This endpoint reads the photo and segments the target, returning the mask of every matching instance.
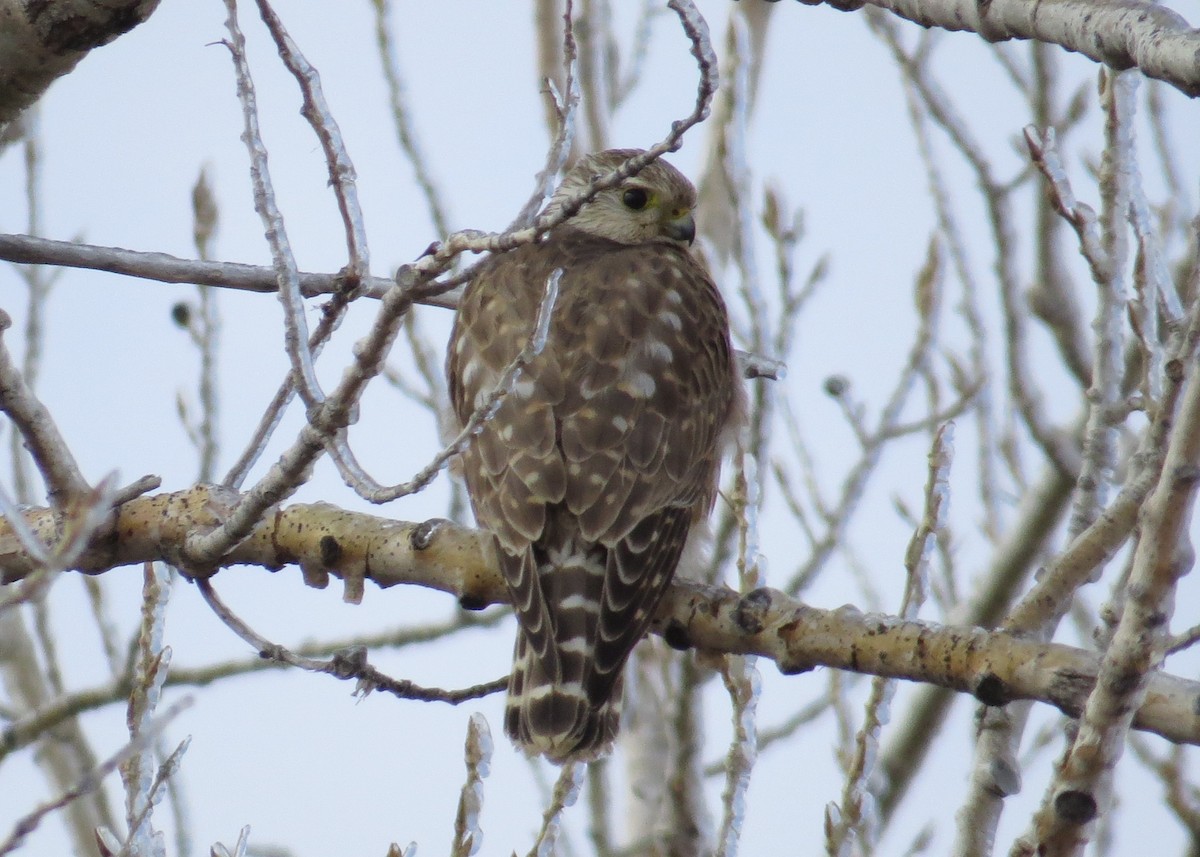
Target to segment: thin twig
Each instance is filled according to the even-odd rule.
[[[483,841],[483,835],[480,820],[483,802],[483,780],[489,773],[493,744],[489,727],[482,714],[474,712],[469,719],[464,754],[468,777],[462,788],[455,821],[451,855],[455,857],[469,857],[478,851]]]
[[[391,0],[371,0],[375,13],[375,28],[376,44],[390,104],[392,120],[400,147],[412,167],[414,177],[424,197],[427,210],[435,233],[441,236],[449,235],[450,229],[446,206],[434,181],[426,158],[418,142],[410,116],[411,112],[405,96],[405,88],[399,72],[399,59],[391,29],[388,20],[391,14]]]
[[[886,445],[884,440],[899,423],[900,417],[922,368],[926,364],[938,338],[938,322],[944,287],[941,260],[936,240],[931,240],[923,269],[916,274],[915,288],[920,300],[927,302],[929,308],[909,350],[908,357],[874,426],[868,431],[864,426],[862,441],[863,447],[860,459],[845,476],[837,505],[825,513],[825,532],[815,545],[808,558],[794,573],[784,589],[791,594],[799,593],[808,586],[838,548],[860,502],[870,476],[879,464]],[[847,391],[839,386],[836,398],[841,398]]]
[[[163,645],[166,608],[170,599],[171,577],[163,565],[148,562],[144,567],[142,618],[136,640],[136,661],[134,667],[132,688],[128,698],[126,719],[129,727],[131,741],[136,741],[152,725],[170,664],[171,650]],[[121,776],[125,789],[128,835],[123,851],[139,854],[152,854],[157,833],[149,822],[161,782],[163,767],[155,777],[151,772],[154,754],[152,742],[143,751],[133,754],[121,768]]]
[[[1091,387],[1088,391],[1088,414],[1074,506],[1068,532],[1073,536],[1079,533],[1093,521],[1107,502],[1116,463],[1114,414],[1120,396],[1125,338],[1124,329],[1127,301],[1125,277],[1129,246],[1127,221],[1130,202],[1130,164],[1133,160],[1133,112],[1138,75],[1113,72],[1105,75],[1106,142],[1101,169],[1103,269],[1095,272],[1099,295],[1093,328],[1096,333]]]
[[[1005,324],[1004,344],[1009,377],[1009,391],[1030,434],[1049,459],[1064,473],[1074,478],[1078,470],[1078,454],[1067,437],[1045,420],[1044,397],[1034,381],[1035,376],[1028,365],[1029,350],[1026,345],[1026,312],[1020,301],[1020,283],[1014,262],[1016,241],[1010,191],[997,180],[981,145],[973,137],[967,124],[954,108],[945,92],[934,82],[929,67],[903,48],[896,20],[874,7],[867,7],[868,23],[890,49],[908,84],[913,87],[931,118],[945,133],[970,167],[981,187],[993,239],[995,267],[999,280]]]
[[[185,283],[258,293],[272,293],[279,290],[274,268],[233,262],[184,259],[160,252],[147,252],[16,234],[0,234],[0,259],[16,263],[90,269],[167,283]],[[343,272],[332,274],[297,272],[300,293],[307,298],[336,294],[347,289],[347,281]],[[395,284],[392,278],[370,277],[361,285],[361,296],[379,298]],[[426,295],[417,302],[435,306],[452,307],[454,302],[439,295]]]
[[[293,376],[290,372],[280,385],[264,412],[242,453],[219,484],[233,488],[240,488],[249,475],[251,469],[264,453],[269,442],[280,423],[286,409],[296,395]],[[340,292],[327,303],[321,319],[309,340],[309,348],[315,357],[319,355],[325,344],[340,322],[343,310],[348,300],[348,292]]]
[[[198,285],[199,313],[188,329],[200,354],[199,403],[201,414],[199,425],[195,429],[195,441],[199,455],[198,478],[200,482],[212,482],[215,478],[216,459],[218,452],[218,360],[220,320],[216,304],[216,294],[212,288]],[[208,260],[211,243],[217,225],[218,211],[208,179],[207,170],[202,169],[192,192],[193,232],[197,253],[202,260]]]
[[[118,672],[115,681],[107,684],[68,692],[12,719],[0,732],[0,761],[13,752],[29,745],[60,724],[82,713],[118,703],[128,698],[132,686],[128,676]],[[503,609],[480,614],[457,611],[453,619],[433,625],[391,630],[344,639],[303,643],[291,648],[298,656],[329,659],[339,652],[362,649],[375,650],[437,641],[460,631],[493,627],[510,614]],[[228,678],[274,669],[288,668],[289,664],[257,657],[225,661],[198,667],[175,667],[167,674],[165,687],[203,687]]]
[[[250,157],[250,171],[255,209],[263,223],[276,274],[277,294],[284,310],[285,330],[285,349],[302,399],[308,407],[316,407],[325,397],[315,373],[312,354],[308,347],[308,330],[299,285],[298,268],[287,235],[282,214],[277,205],[258,119],[257,99],[246,56],[246,41],[238,23],[236,0],[225,0],[227,15],[226,26],[231,37],[227,44],[234,62],[238,100],[242,107],[244,126],[242,137]]]
[[[333,458],[346,484],[368,502],[382,504],[420,491],[429,484],[454,456],[460,454],[488,420],[496,413],[505,398],[511,393],[525,368],[544,350],[558,296],[559,283],[564,272],[557,268],[548,277],[530,335],[522,348],[505,369],[493,389],[472,414],[456,437],[424,467],[408,481],[389,487],[378,484],[361,468],[346,447]]]
[[[543,822],[533,847],[529,853],[529,857],[552,857],[555,853],[556,843],[560,833],[561,819],[564,810],[575,803],[583,782],[586,763],[571,762],[564,765],[555,783],[550,803],[543,813]]]
[[[571,151],[575,136],[576,118],[581,95],[578,77],[577,48],[573,32],[573,3],[568,0],[564,5],[562,35],[562,59],[565,86],[563,92],[558,92],[551,78],[545,79],[548,96],[556,122],[554,138],[547,152],[544,166],[535,180],[535,188],[530,197],[508,227],[509,231],[530,226],[554,190],[555,179],[566,163]]]
[[[149,745],[177,715],[192,704],[191,697],[185,697],[171,706],[160,716],[136,739],[132,740],[116,753],[85,774],[76,784],[57,797],[41,804],[31,812],[19,819],[8,836],[0,842],[0,855],[11,853],[19,847],[25,838],[39,826],[46,816],[66,806],[81,797],[101,787],[103,780],[129,758]]]
[[[500,691],[507,686],[507,676],[490,682],[458,690],[424,687],[402,679],[394,679],[378,671],[368,663],[365,647],[338,653],[328,660],[319,660],[298,655],[279,644],[272,643],[254,631],[221,600],[208,580],[199,580],[197,584],[202,596],[216,615],[235,633],[258,651],[262,658],[315,672],[330,674],[339,679],[356,681],[356,692],[365,695],[374,691],[383,691],[404,699],[443,702],[455,705]]]
[[[50,413],[38,399],[23,377],[3,343],[3,333],[11,327],[12,322],[8,314],[0,309],[0,408],[12,421],[45,481],[50,502],[57,507],[63,505],[73,498],[88,493],[89,487],[64,438],[59,431]]]

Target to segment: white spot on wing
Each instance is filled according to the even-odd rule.
[[[604,389],[603,385],[594,385],[592,378],[585,378],[579,388],[580,393],[585,400],[589,400]]]
[[[640,371],[634,371],[619,387],[635,398],[648,398],[653,395],[657,387],[655,380],[647,373]]]
[[[654,339],[648,339],[642,344],[648,356],[652,358],[664,362],[671,362],[673,355],[671,348],[661,341]]]
[[[676,331],[681,331],[683,326],[680,316],[674,312],[669,310],[665,310],[658,313],[659,320]]]

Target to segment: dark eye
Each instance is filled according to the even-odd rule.
[[[638,188],[632,188],[625,191],[622,198],[625,206],[635,211],[642,210],[647,204],[649,200],[648,194],[645,190]]]

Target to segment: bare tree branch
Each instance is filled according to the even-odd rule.
[[[1136,67],[1149,77],[1163,80],[1190,96],[1200,95],[1200,69],[1194,60],[1200,37],[1178,13],[1146,0],[1076,0],[1047,4],[1031,4],[1022,0],[996,0],[982,5],[972,0],[825,0],[829,5],[848,12],[871,4],[926,27],[975,32],[987,40],[1030,39],[1056,44],[1118,70]],[[801,0],[815,6],[820,0]]]
[[[50,2],[30,3],[23,0],[0,0],[0,20],[4,21],[3,49],[0,53],[0,137],[4,136],[4,126],[16,119],[23,110],[40,98],[53,81],[70,72],[89,51],[112,41],[146,20],[158,6],[158,0],[120,0],[99,4],[85,0],[54,0]]]
[[[315,373],[313,354],[308,342],[308,331],[298,279],[298,268],[287,234],[282,212],[278,207],[268,165],[267,151],[262,136],[258,118],[257,98],[246,54],[246,41],[238,23],[236,0],[225,0],[227,15],[226,25],[230,34],[229,48],[235,65],[238,99],[242,106],[244,131],[241,137],[250,155],[250,171],[255,209],[263,223],[276,274],[277,294],[284,310],[284,344],[292,369],[292,378],[306,406],[313,409],[326,398]]]
[[[12,421],[45,481],[49,500],[56,506],[65,504],[75,497],[81,497],[90,490],[65,440],[60,433],[52,417],[26,384],[3,342],[0,340],[0,408]],[[11,318],[0,309],[0,337],[12,326]]]
[[[675,646],[691,646],[707,651],[758,655],[774,660],[782,672],[792,674],[822,666],[931,683],[975,696],[995,706],[1016,699],[1036,699],[1077,715],[1096,680],[1098,656],[1066,645],[1041,643],[1002,632],[901,620],[846,608],[830,611],[807,606],[773,589],[759,588],[741,596],[726,588],[679,580],[673,584],[658,611],[653,630]],[[463,605],[473,609],[507,601],[506,589],[493,561],[490,535],[443,522],[407,523],[344,511],[325,504],[297,505],[275,511],[220,562],[224,564],[250,564],[270,568],[296,563],[309,585],[326,586],[330,575],[344,579],[349,597],[362,597],[362,583],[368,579],[385,588],[401,583],[422,585],[455,595]],[[183,492],[138,498],[119,509],[115,535],[83,556],[79,569],[96,574],[117,566],[178,556],[192,529],[209,530],[235,502],[216,488],[200,487]],[[1200,743],[1200,726],[1189,714],[1200,683],[1156,673],[1134,721],[1136,727],[1182,743]],[[33,570],[14,536],[0,527],[0,565],[4,583],[19,579]],[[31,527],[39,534],[54,529],[56,515],[47,509],[29,513]]]

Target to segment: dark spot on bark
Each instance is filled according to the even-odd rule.
[[[1082,825],[1088,823],[1097,815],[1097,805],[1093,796],[1085,792],[1074,790],[1068,790],[1059,793],[1054,800],[1055,810],[1059,817],[1070,823]]]
[[[62,15],[60,5],[38,0],[27,7],[27,18],[39,32],[46,46],[56,52],[74,51],[85,52],[93,48],[107,43],[141,23],[148,13],[141,9],[142,4],[130,2],[116,8],[104,9],[98,3],[92,15]]]
[[[440,518],[426,520],[414,528],[410,536],[410,544],[413,550],[422,551],[429,548],[437,532],[446,521]]]
[[[780,658],[777,662],[777,667],[781,675],[795,675],[810,671],[814,669],[814,664],[806,660],[799,658]]]
[[[326,535],[321,538],[319,542],[319,546],[322,563],[327,567],[336,567],[344,553],[343,549],[338,540],[334,536]]]
[[[286,650],[277,643],[259,651],[259,656],[261,659],[279,662],[284,662],[284,653]]]
[[[1187,464],[1189,465],[1181,465],[1175,468],[1174,473],[1175,478],[1180,482],[1189,485],[1200,479],[1200,468],[1195,465]]]
[[[666,643],[674,649],[682,651],[691,648],[691,642],[686,627],[681,623],[676,620],[672,620],[663,631],[663,638]]]
[[[1130,671],[1114,675],[1111,681],[1111,686],[1114,692],[1120,695],[1128,695],[1134,692],[1141,679],[1141,675],[1135,671]]]
[[[480,611],[486,608],[488,605],[487,601],[477,596],[467,594],[460,597],[458,602],[460,607],[465,610],[472,611]]]
[[[1052,684],[1052,689],[1056,697],[1068,704],[1087,696],[1095,685],[1096,677],[1094,673],[1081,672],[1076,670],[1062,669],[1055,672]],[[1071,716],[1078,716],[1078,711],[1068,711],[1064,708],[1064,712]]]
[[[990,672],[984,674],[975,685],[973,692],[976,698],[986,706],[1000,707],[1006,705],[1011,699],[1007,686],[998,676]]]
[[[759,634],[765,626],[765,619],[771,603],[771,595],[767,590],[759,588],[748,593],[740,598],[734,612],[734,618],[739,628],[749,634]]]

